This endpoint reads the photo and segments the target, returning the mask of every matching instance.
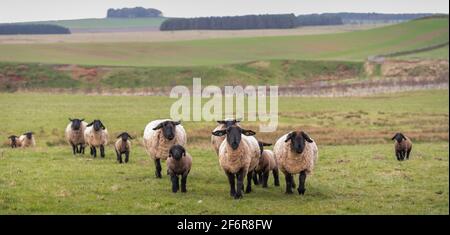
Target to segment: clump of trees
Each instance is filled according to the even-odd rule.
[[[152,8],[148,8],[148,9],[141,7],[137,7],[133,8],[129,8],[113,9],[108,9],[107,14],[107,18],[133,18],[152,17],[160,17],[162,16],[162,12],[160,10]]]
[[[269,15],[254,15],[236,16],[214,17],[183,18],[172,18],[165,21],[160,25],[160,30],[164,31],[173,30],[192,30],[196,29],[205,30],[229,30],[252,29],[267,29],[288,28],[292,28],[296,27],[296,17],[292,14],[273,14]]]
[[[340,16],[336,15],[318,14],[310,14],[306,15],[301,15],[297,16],[297,26],[307,26],[326,25],[340,25],[344,24]]]
[[[69,34],[71,33],[69,29],[58,25],[44,24],[0,24],[0,35],[6,35],[27,34]]]

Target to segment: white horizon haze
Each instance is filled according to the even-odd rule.
[[[27,22],[36,21],[59,20],[94,18],[102,18],[106,17],[107,9],[112,8],[134,7],[139,6],[147,8],[155,8],[161,10],[165,16],[172,17],[228,16],[252,14],[277,14],[286,13],[303,14],[337,12],[359,12],[365,13],[369,12],[386,13],[449,13],[449,1],[445,0],[328,0],[318,0],[314,1],[306,0],[231,0],[224,1],[214,0],[154,0],[150,1],[146,0],[80,0],[76,1],[64,0],[38,0],[34,1],[26,0],[1,0],[0,5],[0,23]]]

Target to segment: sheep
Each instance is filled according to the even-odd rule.
[[[212,132],[213,135],[218,136],[226,136],[225,140],[221,143],[219,151],[219,163],[222,168],[228,177],[230,188],[230,195],[236,199],[242,198],[242,194],[244,177],[246,174],[248,177],[248,172],[252,159],[249,138],[241,138],[244,136],[252,136],[256,134],[251,130],[245,130],[238,126],[234,125],[224,129]],[[237,183],[235,186],[235,179],[237,179]]]
[[[263,146],[271,146],[272,144],[259,141],[258,141],[260,149],[260,153],[261,157],[260,157],[258,166],[256,167],[255,172],[256,173],[254,177],[257,178],[258,175],[261,182],[263,188],[267,188],[268,186],[267,182],[269,177],[270,171],[272,171],[274,179],[274,184],[275,186],[279,186],[279,176],[277,163],[273,151],[269,150],[264,150]]]
[[[133,139],[127,132],[123,132],[115,138],[117,138],[117,140],[114,145],[117,157],[117,160],[121,165],[122,161],[122,154],[125,154],[125,163],[128,163],[129,159],[129,156],[131,148],[131,141],[129,140]]]
[[[213,131],[214,132],[218,130],[223,130],[221,129],[227,128],[233,125],[239,125],[240,120],[234,119],[224,119],[226,120],[221,120],[217,121],[218,125]],[[216,153],[216,155],[218,155],[220,146],[223,141],[226,138],[223,136],[217,136],[211,135],[211,143]]]
[[[175,121],[168,119],[163,119],[161,120],[155,120],[147,124],[144,131],[143,141],[144,147],[148,155],[154,160],[155,164],[156,171],[155,172],[156,178],[162,178],[161,171],[162,169],[160,160],[166,160],[169,155],[169,151],[170,147],[176,144],[183,146],[186,144],[186,133],[180,121]]]
[[[192,163],[192,158],[190,154],[186,152],[185,148],[183,146],[176,144],[171,147],[169,151],[169,156],[166,162],[168,174],[170,175],[172,184],[172,192],[175,193],[179,190],[179,175],[181,175],[181,192],[185,193],[187,190],[186,184],[187,182],[187,177],[191,169]]]
[[[84,154],[85,146],[84,132],[87,126],[87,122],[84,121],[84,119],[73,119],[69,118],[70,123],[67,126],[65,130],[65,137],[67,142],[72,146],[73,154],[74,155],[76,155],[76,153]]]
[[[394,145],[395,153],[396,156],[398,161],[403,161],[405,158],[405,156],[408,161],[409,159],[410,153],[412,149],[412,143],[410,139],[402,134],[403,133],[396,133],[392,139],[393,141],[394,139],[396,140]]]
[[[21,147],[21,143],[18,138],[18,136],[14,135],[12,135],[8,137],[9,141],[9,146],[10,144],[11,148],[14,148]]]
[[[35,133],[31,132],[26,132],[20,136],[18,140],[19,140],[19,145],[23,148],[29,147],[33,147],[37,144],[35,144],[35,139],[33,134]]]
[[[85,142],[90,148],[90,153],[94,158],[97,156],[97,152],[96,148],[99,147],[100,149],[100,154],[103,159],[105,156],[105,151],[104,147],[107,145],[108,141],[108,133],[107,129],[103,124],[101,121],[96,119],[92,122],[88,124],[84,132],[84,136]]]
[[[298,193],[303,196],[306,190],[305,187],[306,176],[311,174],[318,159],[318,149],[316,144],[304,131],[293,131],[284,135],[278,139],[274,146],[273,152],[274,152],[279,169],[284,173],[286,182],[286,194],[292,194],[292,188],[295,188],[295,181],[293,175],[299,174],[299,182]]]

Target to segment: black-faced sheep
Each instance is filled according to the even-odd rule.
[[[84,119],[73,119],[69,118],[70,123],[67,126],[65,130],[65,137],[67,142],[72,146],[73,154],[80,153],[84,154],[85,146],[84,132],[87,126],[87,122],[84,122]]]
[[[134,139],[126,132],[124,132],[122,133],[116,137],[117,139],[117,141],[115,143],[115,149],[117,157],[117,161],[120,163],[122,163],[122,155],[125,154],[125,163],[128,163],[129,159],[129,156],[131,148],[131,141],[129,140]]]
[[[23,148],[30,147],[34,147],[35,145],[35,139],[33,134],[35,134],[32,132],[27,132],[23,134],[18,138],[21,147]]]
[[[278,139],[274,146],[274,152],[279,169],[284,173],[286,182],[286,193],[291,194],[295,184],[293,175],[299,174],[299,184],[298,191],[302,196],[305,192],[305,183],[307,174],[311,174],[318,159],[318,149],[316,144],[304,131],[293,131],[284,135]]]
[[[402,161],[406,158],[408,161],[412,147],[412,143],[410,139],[402,134],[403,133],[396,133],[392,139],[393,141],[395,138],[394,150],[395,148],[395,154],[397,158],[397,160]]]
[[[219,161],[220,165],[228,177],[230,188],[230,195],[237,199],[243,198],[242,197],[243,182],[246,174],[248,177],[248,170],[252,159],[249,139],[242,136],[251,136],[255,135],[255,132],[243,129],[237,126],[231,126],[225,129],[213,132],[212,134],[216,136],[227,136],[220,146],[219,153]],[[237,184],[235,184],[235,180],[237,180]]]
[[[172,192],[176,193],[179,189],[179,177],[181,174],[181,192],[187,192],[187,186],[186,188],[187,178],[189,173],[191,169],[192,163],[192,158],[189,153],[187,153],[184,147],[180,145],[173,145],[169,151],[169,156],[166,161],[168,174],[170,175],[172,184]]]
[[[235,125],[239,125],[240,120],[234,119],[227,119],[223,120],[217,121],[218,125],[212,132],[214,132],[220,130],[225,129],[231,126]],[[211,135],[211,143],[217,155],[218,155],[219,149],[221,144],[225,138],[225,136],[217,136]]]
[[[187,140],[185,131],[183,127],[179,121],[175,121],[168,119],[164,119],[162,120],[155,120],[147,124],[144,130],[143,142],[145,150],[150,157],[154,160],[156,169],[155,174],[157,178],[162,178],[161,171],[162,169],[160,160],[166,160],[169,155],[169,148],[176,144],[183,146],[185,145]]]
[[[271,146],[272,144],[259,141],[258,141],[260,149],[261,156],[259,160],[259,163],[255,170],[256,174],[255,173],[255,177],[259,176],[259,180],[262,185],[264,188],[268,187],[268,180],[270,173],[271,172],[272,172],[274,179],[274,184],[275,186],[279,186],[279,177],[278,168],[275,156],[272,150],[264,150],[264,146]]]
[[[8,137],[9,141],[9,144],[11,148],[14,148],[21,147],[21,144],[19,140],[18,141],[18,136],[14,135],[12,135]]]
[[[94,121],[88,124],[84,132],[84,136],[85,142],[90,148],[90,153],[94,158],[97,156],[97,152],[96,148],[99,147],[100,149],[100,154],[103,159],[105,156],[105,146],[107,145],[108,141],[108,132],[106,128],[100,120],[94,120]]]

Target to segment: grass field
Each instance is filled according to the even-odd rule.
[[[194,166],[188,181],[188,193],[184,195],[170,193],[170,183],[167,177],[160,180],[154,178],[154,165],[145,154],[140,143],[144,126],[152,119],[167,117],[173,99],[165,97],[54,95],[39,93],[0,94],[1,124],[0,135],[4,137],[30,130],[36,133],[37,147],[33,149],[10,149],[4,144],[0,151],[0,214],[205,214],[449,214],[449,163],[448,141],[449,101],[448,90],[432,90],[365,97],[333,98],[279,98],[280,124],[275,133],[257,133],[258,138],[272,142],[283,133],[294,128],[303,128],[317,141],[319,148],[319,161],[314,175],[307,179],[307,192],[305,196],[283,194],[284,179],[280,188],[273,187],[271,180],[269,189],[256,188],[254,193],[244,196],[244,200],[234,201],[228,195],[226,177],[219,167],[217,159],[209,144],[209,131],[216,125],[212,122],[184,122],[188,137],[188,149],[194,157]],[[131,161],[128,165],[115,164],[112,146],[107,146],[107,158],[93,160],[89,157],[72,157],[70,148],[63,141],[63,131],[68,122],[67,117],[101,118],[113,136],[125,129],[138,138],[134,142]],[[411,161],[399,162],[395,160],[391,135],[400,130],[415,141]],[[257,130],[257,123],[244,123],[245,127]]]
[[[40,44],[6,44],[0,45],[0,61],[19,62],[32,62],[62,64],[132,66],[191,66],[241,63],[256,60],[279,60],[283,59],[304,60],[331,60],[362,61],[371,55],[415,49],[449,41],[448,26],[448,19],[428,19],[414,21],[380,28],[346,33],[315,35],[267,37],[216,39],[167,42],[93,43],[62,43]],[[425,54],[434,58],[441,58],[441,53],[433,54]]]

